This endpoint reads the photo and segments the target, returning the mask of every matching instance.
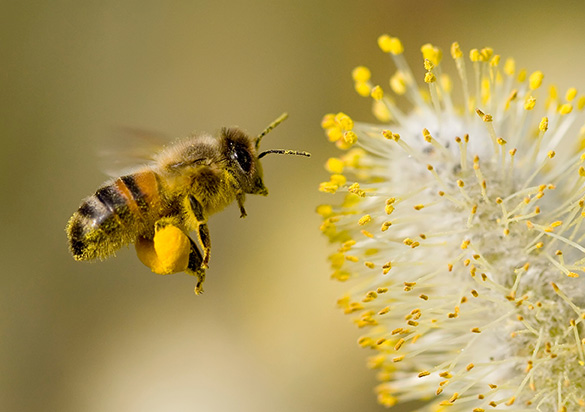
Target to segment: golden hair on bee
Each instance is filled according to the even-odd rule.
[[[268,191],[263,182],[263,173],[260,159],[268,154],[278,154],[310,156],[307,152],[291,150],[275,149],[258,152],[262,138],[288,117],[285,112],[256,137],[251,137],[238,128],[223,128],[218,137],[207,134],[198,135],[176,142],[155,155],[153,163],[134,172],[107,182],[91,196],[85,199],[70,219],[66,228],[70,251],[76,260],[106,259],[123,246],[134,242],[138,258],[155,273],[162,274],[184,272],[197,277],[196,294],[202,293],[202,286],[210,258],[211,243],[207,221],[210,216],[237,200],[241,218],[246,216],[244,205],[246,194],[268,195]],[[196,233],[197,242],[189,237],[191,230]]]

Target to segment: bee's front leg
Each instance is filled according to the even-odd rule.
[[[201,263],[201,268],[204,269],[208,268],[209,261],[210,257],[210,253],[211,245],[210,236],[206,217],[203,208],[201,204],[194,196],[190,195],[189,198],[189,203],[192,211],[195,217],[197,224],[196,230],[197,236],[203,250],[203,255]]]

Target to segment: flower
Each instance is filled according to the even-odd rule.
[[[377,39],[380,48],[391,56],[397,69],[389,82],[394,98],[372,82],[370,70],[360,66],[352,72],[358,94],[373,97],[373,112],[381,124],[358,123],[345,113],[327,114],[322,121],[327,137],[345,152],[327,161],[326,168],[332,177],[320,186],[321,192],[336,193],[336,203],[320,205],[316,211],[324,218],[320,229],[339,249],[329,257],[334,279],[353,283],[350,291],[337,302],[364,332],[358,343],[374,352],[367,364],[378,372],[377,400],[386,407],[419,399],[423,410],[476,411],[493,410],[570,411],[585,407],[585,287],[582,274],[585,270],[585,156],[583,152],[585,131],[576,125],[585,103],[572,87],[561,99],[555,86],[543,93],[543,73],[516,70],[514,59],[503,61],[489,48],[470,51],[471,70],[457,42],[449,50],[459,79],[456,83],[443,70],[442,51],[429,43],[422,47],[425,71],[424,88],[420,89],[407,63],[400,40],[386,35]],[[412,108],[405,113],[393,99],[407,99]]]

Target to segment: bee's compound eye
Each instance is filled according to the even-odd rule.
[[[247,173],[250,171],[252,163],[252,159],[247,149],[241,146],[236,146],[234,153],[234,156],[239,165],[242,169],[243,171]]]

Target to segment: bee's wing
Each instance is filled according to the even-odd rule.
[[[105,173],[111,177],[117,177],[136,169],[141,166],[153,164],[155,156],[166,146],[173,142],[169,136],[160,133],[129,127],[120,127],[107,139],[100,144],[100,148],[97,151],[99,158],[100,167]]]

